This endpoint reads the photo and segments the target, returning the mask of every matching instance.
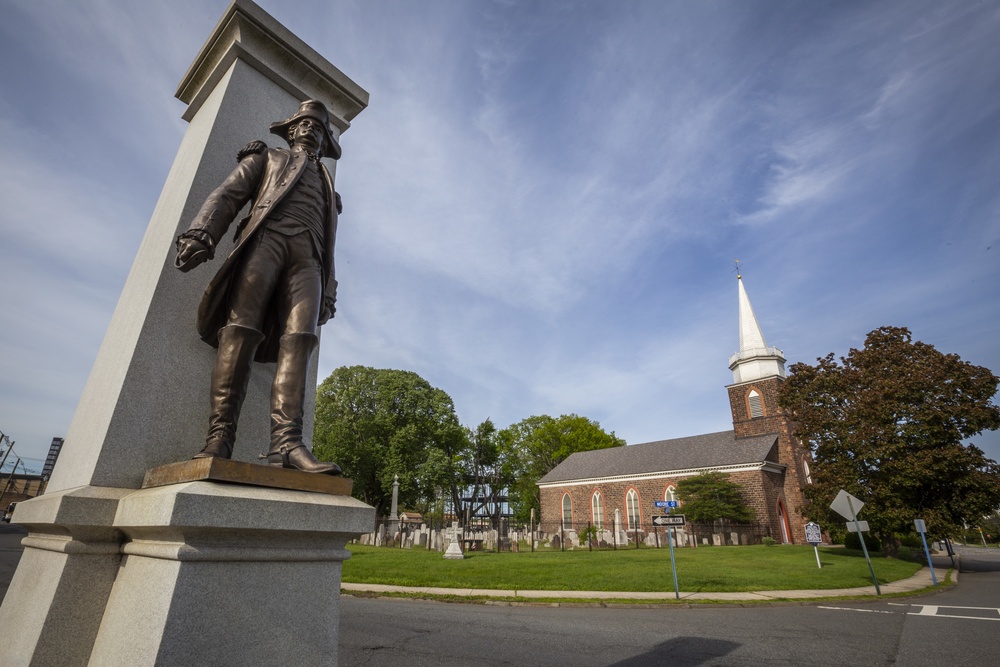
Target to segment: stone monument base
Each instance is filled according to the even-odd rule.
[[[337,665],[339,625],[338,613],[342,563],[349,555],[345,548],[347,540],[371,529],[374,522],[374,509],[348,496],[246,486],[207,481],[194,481],[136,491],[120,501],[113,526],[126,536],[121,567],[110,594],[88,664],[93,666],[148,665],[176,666],[203,665]]]

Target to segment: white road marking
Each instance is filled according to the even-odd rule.
[[[919,611],[912,611],[904,612],[908,615],[941,618],[973,620],[1000,621],[1000,608],[951,606],[902,604],[896,603],[887,603],[892,606],[907,607],[919,607]],[[821,609],[852,611],[866,613],[874,613],[893,614],[899,612],[883,610],[851,608],[847,607],[816,606]],[[992,611],[997,613],[997,617],[973,616],[952,613],[947,610],[959,610]]]
[[[853,611],[867,613],[874,613],[893,614],[897,612],[882,610],[865,609],[849,608],[840,607],[824,606],[818,606],[816,607],[821,609],[836,610],[840,610]]]

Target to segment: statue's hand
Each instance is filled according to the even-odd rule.
[[[197,235],[187,232],[178,237],[176,244],[177,253],[174,266],[183,272],[187,272],[208,260],[214,258],[214,245],[210,236],[203,232]]]
[[[320,314],[318,324],[322,325],[334,318],[335,312],[336,312],[335,303],[336,299],[328,296],[324,298],[324,302]]]

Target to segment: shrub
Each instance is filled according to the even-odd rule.
[[[773,546],[777,544],[776,540],[775,540],[769,536],[765,536],[761,539],[761,543],[765,546],[769,546],[767,547]]]
[[[581,545],[586,545],[590,540],[596,541],[598,531],[596,527],[597,526],[589,525],[578,533],[579,540]]]
[[[844,542],[845,548],[861,551],[862,549],[861,542],[857,533],[847,533]],[[879,539],[870,533],[865,536],[865,545],[869,552],[876,552],[881,550],[881,543]]]

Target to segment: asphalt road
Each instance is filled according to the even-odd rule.
[[[341,667],[508,665],[636,666],[643,665],[693,666],[802,665],[937,667],[944,665],[992,666],[1000,664],[1000,551],[963,547],[960,585],[934,595],[859,602],[816,601],[803,605],[660,607],[511,607],[392,599],[341,597],[340,662]]]

